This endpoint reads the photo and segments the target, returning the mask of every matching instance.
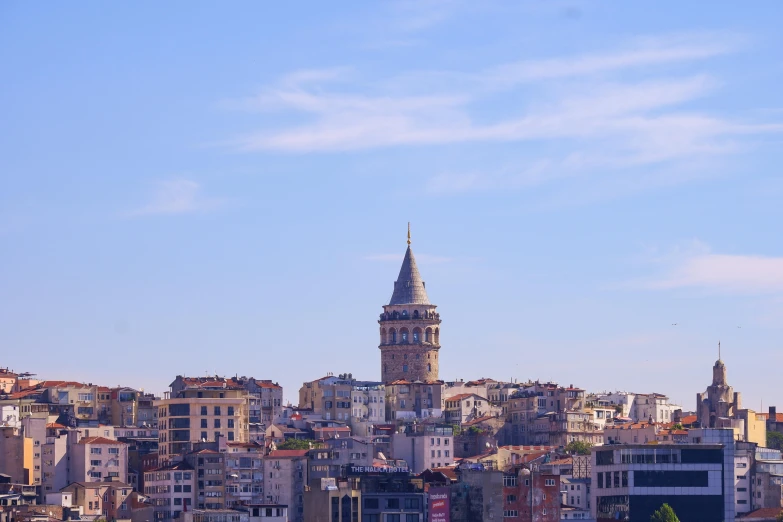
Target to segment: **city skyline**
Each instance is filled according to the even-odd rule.
[[[773,386],[783,362],[783,246],[778,238],[783,184],[775,166],[782,160],[783,103],[776,87],[782,79],[780,5],[769,1],[750,13],[715,4],[709,11],[668,3],[671,9],[581,2],[472,5],[454,1],[291,7],[237,3],[233,8],[167,6],[40,6],[12,3],[0,7],[0,45],[16,51],[0,58],[12,81],[0,86],[4,124],[0,130],[0,343],[5,355],[0,364],[48,378],[140,387],[160,394],[177,375],[246,375],[280,382],[292,403],[302,383],[333,372],[380,380],[377,317],[388,300],[405,251],[406,223],[411,221],[412,247],[429,295],[442,317],[440,379],[552,380],[596,391],[660,392],[690,411],[709,382],[720,340],[729,383],[742,394],[745,408],[783,407],[783,394]]]

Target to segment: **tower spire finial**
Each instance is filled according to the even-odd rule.
[[[719,360],[721,360],[721,344],[719,340],[718,344],[719,356]]]
[[[407,240],[407,244],[410,245],[411,243],[411,237],[410,226],[410,222],[408,222]]]

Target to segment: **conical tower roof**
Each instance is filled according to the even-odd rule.
[[[398,277],[394,284],[394,290],[389,305],[418,304],[430,304],[425,288],[425,284],[422,280],[412,251],[410,245],[408,245]]]

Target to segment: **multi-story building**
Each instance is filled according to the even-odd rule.
[[[444,403],[443,398],[443,381],[421,381],[398,380],[387,384],[385,388],[386,396],[385,412],[387,422],[410,420],[417,418],[438,418],[442,416]]]
[[[195,507],[199,509],[226,509],[226,454],[212,449],[199,449],[185,455],[185,461],[194,469],[196,476],[196,490]],[[215,445],[209,443],[206,445]]]
[[[438,468],[451,465],[454,461],[453,427],[449,425],[435,424],[413,424],[404,426],[404,431],[397,432],[392,435],[392,453],[394,459],[403,460],[407,463],[412,473],[418,474],[427,469]]]
[[[288,522],[288,506],[277,504],[260,503],[256,504],[249,504],[245,506],[249,516],[248,522]]]
[[[16,391],[18,379],[18,375],[7,367],[5,368],[0,368],[0,395],[10,394]]]
[[[356,521],[369,522],[424,522],[426,496],[423,490],[423,479],[410,477],[407,469],[350,467],[340,476],[313,482],[304,495],[308,522]]]
[[[82,438],[68,448],[68,457],[70,461],[69,476],[69,482],[102,482],[107,480],[128,483],[128,444],[99,436],[97,437],[86,437]]]
[[[143,492],[145,496],[149,497],[153,505],[155,522],[164,522],[176,519],[184,511],[191,510],[195,504],[196,489],[195,474],[194,468],[184,461],[179,461],[148,471],[144,472],[144,487]]]
[[[159,445],[159,459],[163,462],[171,460],[174,456],[190,452],[196,442],[218,441],[221,437],[228,442],[248,442],[248,394],[244,387],[235,381],[218,378],[186,378],[178,376],[171,386],[171,391],[161,400],[155,401],[158,411]]]
[[[560,492],[560,476],[538,472],[533,466],[533,469],[523,468],[514,469],[511,473],[505,473],[503,477],[503,494],[504,498],[503,509],[503,520],[516,521],[551,522],[556,522],[560,520],[561,497]]]
[[[592,405],[610,407],[615,410],[616,416],[628,418],[634,422],[651,421],[657,423],[668,423],[674,421],[674,412],[682,407],[671,403],[666,395],[657,393],[641,394],[620,391],[599,393],[591,396],[587,399]]]
[[[226,507],[232,509],[245,504],[258,504],[264,502],[264,470],[263,465],[264,445],[251,442],[244,443],[233,442],[226,444],[225,466],[226,470]]]
[[[0,453],[3,457],[0,461],[0,473],[10,477],[10,482],[21,484],[33,484],[33,461],[33,439],[26,435],[23,427],[6,426],[8,427],[0,427]]]
[[[444,415],[447,423],[460,425],[466,422],[483,417],[498,415],[500,414],[500,408],[491,404],[486,397],[480,395],[469,393],[463,393],[445,399],[445,404]]]
[[[48,423],[46,427],[46,440],[41,446],[41,483],[43,496],[57,493],[70,483],[74,477],[70,469],[72,461],[69,454],[69,450],[73,445],[77,444],[82,437],[82,432],[75,428],[71,428],[55,423]]]
[[[756,447],[755,451],[753,468],[751,472],[749,488],[751,493],[753,509],[775,508],[779,509],[783,508],[783,456],[780,450]]]
[[[598,519],[612,519],[649,520],[652,514],[664,503],[668,503],[682,520],[719,520],[730,522],[735,520],[735,457],[734,434],[731,429],[690,430],[688,443],[658,445],[634,444],[594,447],[592,451],[591,503],[593,516]]]
[[[307,456],[308,450],[274,450],[264,460],[264,469],[265,481],[264,488],[267,503],[284,505],[288,507],[290,522],[304,522],[304,502],[303,497],[305,486],[308,482],[308,461]]]
[[[564,446],[576,441],[585,442],[591,445],[598,445],[603,443],[603,430],[593,420],[592,413],[579,411],[567,411],[558,413],[552,412],[537,417],[533,422],[532,443],[537,445]]]
[[[385,386],[379,382],[368,382],[364,381],[355,383],[351,392],[352,415],[350,421],[350,426],[353,433],[362,436],[371,434],[372,425],[384,423],[386,419],[385,406]]]
[[[119,481],[101,481],[97,482],[74,482],[61,491],[71,494],[72,506],[81,508],[82,515],[93,520],[99,519],[108,520],[131,519],[131,511],[126,500],[133,491],[130,485]]]
[[[394,284],[394,290],[388,305],[383,306],[384,310],[379,319],[380,331],[381,369],[382,382],[387,383],[399,380],[430,382],[438,380],[440,340],[440,317],[436,310],[437,306],[430,303],[410,246],[410,229],[408,235],[408,245],[398,277]]]

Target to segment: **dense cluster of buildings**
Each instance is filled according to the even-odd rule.
[[[409,244],[390,300],[379,317],[380,379],[360,380],[350,373],[332,374],[302,384],[296,404],[284,403],[282,387],[272,380],[241,376],[176,376],[162,398],[131,388],[37,379],[35,375],[0,368],[0,522],[68,520],[222,522],[383,522],[466,521],[647,520],[665,502],[684,520],[749,521],[773,520],[783,509],[783,458],[775,434],[783,432],[783,414],[742,409],[741,396],[728,385],[726,366],[719,357],[714,366],[711,385],[696,397],[693,411],[686,411],[659,393],[595,392],[551,382],[507,382],[491,379],[446,381],[439,379],[441,316],[429,299],[411,248]]]

